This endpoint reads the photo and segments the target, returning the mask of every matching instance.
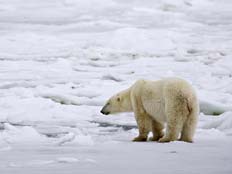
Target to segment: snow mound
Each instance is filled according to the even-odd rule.
[[[224,104],[212,101],[200,100],[200,111],[204,113],[204,114],[211,115],[219,115],[227,111],[232,111],[232,106],[224,105]]]
[[[232,134],[232,112],[225,112],[225,113],[221,115],[218,117],[214,117],[214,119],[210,120],[209,120],[203,125],[202,126],[203,129],[216,129],[221,131],[226,132],[230,134],[230,131]]]

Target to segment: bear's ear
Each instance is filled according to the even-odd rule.
[[[117,101],[120,102],[121,100],[121,98],[119,97],[117,97]]]

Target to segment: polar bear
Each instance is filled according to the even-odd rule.
[[[151,141],[168,142],[178,140],[179,136],[181,141],[189,142],[193,142],[193,138],[197,124],[198,120],[199,106],[198,100],[196,94],[194,90],[190,84],[184,80],[179,78],[165,78],[157,81],[139,80],[129,88],[125,90],[118,93],[110,98],[100,112],[105,115],[118,113],[123,112],[134,112],[135,117],[139,131],[139,135],[132,141],[146,141],[149,132],[152,131],[153,137],[150,138]],[[163,131],[165,124],[166,128],[165,134]]]

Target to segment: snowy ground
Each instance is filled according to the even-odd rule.
[[[0,174],[66,173],[160,173],[197,174],[201,173],[218,174],[232,174],[232,110],[232,79],[232,2],[228,0],[146,0],[142,1],[136,0],[48,0],[44,1],[34,0],[0,0]],[[142,78],[154,80],[170,76],[178,76],[190,81],[197,91],[201,102],[202,111],[194,143],[173,142],[166,144],[161,144],[153,142],[139,143],[130,142],[137,134],[135,121],[132,114],[123,114],[112,116],[103,116],[99,112],[106,99],[116,92],[128,87],[137,79]],[[223,108],[224,113],[218,116],[207,115],[208,106]]]

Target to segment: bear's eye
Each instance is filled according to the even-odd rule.
[[[117,97],[117,101],[120,102],[120,97]]]

